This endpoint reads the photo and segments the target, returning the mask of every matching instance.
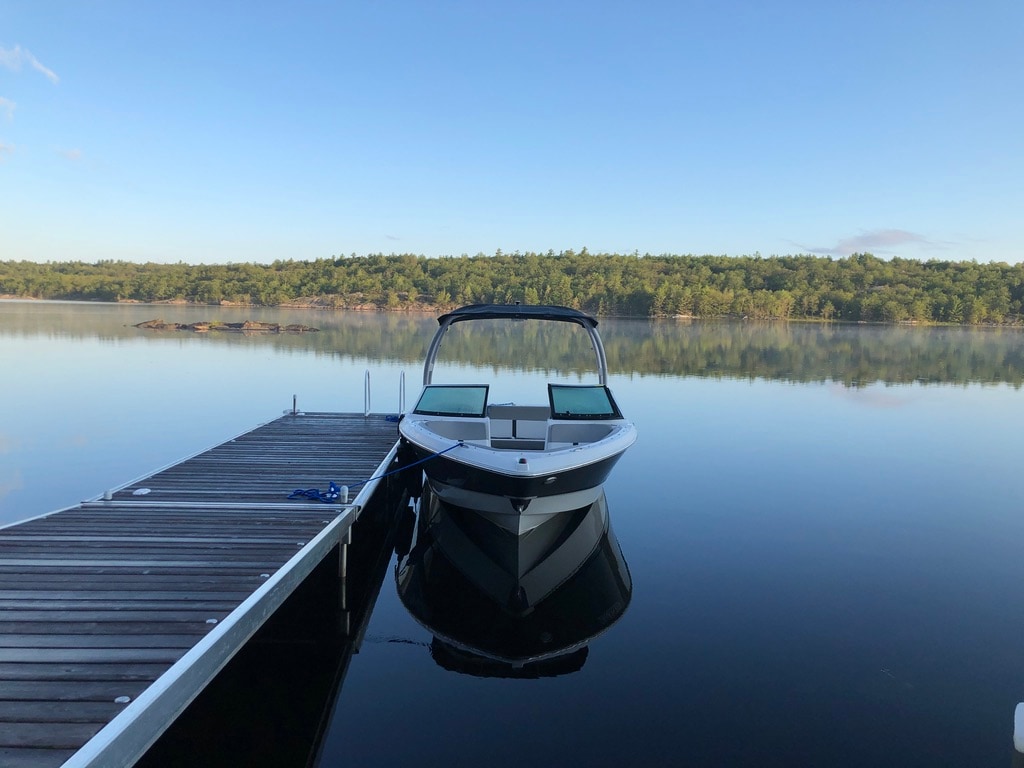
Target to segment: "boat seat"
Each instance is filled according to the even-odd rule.
[[[483,421],[452,421],[439,419],[429,421],[428,425],[430,430],[444,437],[455,440],[487,440],[487,427]]]
[[[548,419],[550,413],[550,408],[546,406],[489,405],[487,411],[490,421],[490,434],[492,438],[509,439],[546,440]]]
[[[544,440],[510,439],[492,438],[491,443],[491,447],[497,449],[522,451],[527,450],[532,450],[541,451],[545,449],[546,445]]]
[[[595,442],[605,437],[613,431],[614,427],[606,424],[582,423],[557,423],[550,426],[548,437],[549,443],[557,443],[574,444]]]

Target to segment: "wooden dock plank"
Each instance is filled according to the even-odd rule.
[[[42,607],[18,610],[7,610],[3,613],[5,620],[16,622],[48,621],[83,622],[147,622],[151,621],[166,622],[202,622],[207,625],[207,632],[222,618],[227,615],[228,611],[221,610],[143,609],[119,609],[115,608],[74,611],[48,610]]]
[[[34,749],[27,747],[12,749],[0,747],[0,764],[5,768],[48,768],[48,766],[60,766],[77,751],[73,749]]]
[[[60,634],[0,633],[0,648],[133,648],[189,648],[195,643],[194,636],[189,634],[138,634],[130,635],[58,633]],[[0,700],[6,695],[7,691],[0,691]],[[71,625],[77,627],[77,622]]]
[[[28,601],[22,600],[4,601],[0,600],[0,610],[6,615],[24,611],[28,605],[34,606],[41,611],[59,612],[71,618],[77,618],[91,612],[159,611],[163,612],[182,611],[202,612],[212,614],[233,610],[242,600],[182,600],[174,601],[137,599],[133,594],[114,600],[44,600]]]
[[[40,749],[73,750],[93,737],[102,727],[103,723],[92,723],[71,722],[61,723],[58,729],[52,722],[19,722],[17,727],[0,728],[0,748],[25,747]],[[39,758],[45,759],[45,753],[40,751]],[[10,763],[4,762],[5,768]]]
[[[129,599],[125,590],[49,590],[39,589],[37,590],[0,590],[0,605],[5,601],[14,602],[28,600],[64,600],[74,602],[89,600],[115,601]],[[205,600],[227,600],[238,603],[246,599],[251,591],[240,590],[232,592],[216,592],[211,589],[197,591],[177,589],[173,590],[147,591],[137,590],[130,593],[130,600],[195,600],[199,598]]]
[[[382,467],[398,436],[394,424],[382,418],[351,414],[290,414],[78,506],[0,529],[0,765],[14,768],[130,764],[283,600],[294,586],[336,543],[355,515],[348,507],[288,497],[294,489],[327,488],[329,482],[353,486],[353,497]]]
[[[144,625],[131,621],[111,622],[91,622],[81,621],[77,618],[73,621],[0,621],[0,635],[42,635],[53,636],[63,634],[76,634],[87,633],[91,636],[120,635],[126,643],[134,642],[135,635],[160,634],[202,635],[209,631],[209,626],[205,620],[198,622],[148,622]]]
[[[26,681],[7,681],[0,692],[0,697],[4,701],[25,701],[66,702],[79,701],[110,702],[119,697],[127,695],[133,698],[144,690],[149,681]]]
[[[116,703],[111,699],[107,701],[76,700],[72,701],[8,701],[0,700],[0,722],[11,723],[50,723],[63,725],[71,723],[86,723],[105,724],[124,709],[124,705]]]
[[[49,663],[68,664],[91,663],[161,663],[172,664],[184,655],[182,649],[154,648],[59,648],[16,648],[0,647],[0,663]]]
[[[161,663],[117,664],[49,663],[0,663],[0,679],[4,686],[11,681],[67,682],[94,681],[130,682],[142,680],[151,683],[168,670],[168,665]],[[4,729],[4,724],[0,722],[0,730]]]

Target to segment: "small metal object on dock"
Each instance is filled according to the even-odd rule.
[[[394,424],[383,417],[359,414],[292,413],[92,501],[0,529],[0,765],[33,768],[132,765],[323,558],[347,538],[348,531],[377,484],[360,482],[382,474],[393,457],[396,439]],[[332,479],[361,487],[352,504],[328,504],[286,500],[292,490],[325,484]]]

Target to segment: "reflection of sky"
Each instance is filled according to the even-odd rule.
[[[23,488],[23,482],[21,472],[18,468],[5,467],[0,470],[0,501],[8,494]]]
[[[182,336],[173,343],[161,336],[156,344],[149,336],[112,343],[95,339],[72,340],[55,337],[26,339],[0,335],[0,359],[11,362],[0,381],[0,481],[8,491],[0,499],[0,523],[40,513],[101,494],[106,487],[120,484],[270,420],[291,407],[293,393],[301,410],[363,411],[365,361],[343,363],[334,358],[276,350],[265,344],[208,344],[199,336]],[[378,364],[371,367],[374,411],[397,412],[400,368]]]
[[[697,379],[611,381],[621,408],[639,425],[640,440],[633,463],[651,482],[660,475],[685,479],[688,488],[683,498],[692,499],[693,483],[702,488],[706,483],[726,494],[756,483],[782,490],[788,484],[812,486],[822,491],[845,484],[870,482],[870,477],[903,477],[906,482],[948,483],[953,477],[944,468],[954,461],[961,468],[972,467],[970,476],[956,478],[959,488],[976,490],[996,473],[1007,471],[1024,423],[1021,393],[1008,387],[873,386],[855,390],[830,385]]]

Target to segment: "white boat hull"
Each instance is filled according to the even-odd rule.
[[[468,442],[457,443],[438,434],[433,427],[436,423],[414,417],[404,418],[399,427],[400,434],[421,466],[433,490],[447,503],[479,512],[500,527],[517,534],[528,532],[554,515],[592,505],[600,494],[605,480],[620,457],[636,438],[634,426],[626,421],[610,426],[608,436],[596,442],[551,450],[503,450]]]
[[[419,489],[424,474],[437,495],[447,503],[478,512],[502,528],[519,535],[528,532],[555,515],[594,504],[612,467],[636,439],[636,426],[625,420],[608,387],[607,357],[597,329],[598,321],[580,310],[548,305],[516,305],[470,305],[438,317],[439,327],[431,341],[424,364],[423,389],[415,406],[399,420],[403,462],[410,467],[409,488]],[[597,384],[547,383],[546,401],[528,403],[491,402],[491,385],[485,382],[433,384],[433,373],[441,342],[455,323],[479,321],[557,321],[583,327],[596,357]]]

